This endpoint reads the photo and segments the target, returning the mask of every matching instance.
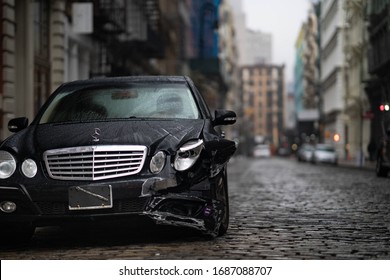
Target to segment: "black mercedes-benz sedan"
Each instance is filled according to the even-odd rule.
[[[212,116],[201,95],[188,77],[147,76],[149,77],[136,77],[102,78],[71,82],[61,85],[49,98],[30,125],[27,119],[22,117],[10,120],[8,128],[14,134],[0,144],[0,223],[2,236],[22,240],[30,240],[36,227],[105,220],[131,223],[131,216],[151,221],[159,225],[168,225],[192,228],[212,237],[225,234],[229,223],[229,209],[227,171],[227,162],[236,150],[235,143],[224,138],[215,128],[221,125],[233,124],[236,120],[236,113],[226,110],[216,110]]]

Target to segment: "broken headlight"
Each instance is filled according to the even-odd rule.
[[[203,140],[199,139],[200,140],[196,140],[188,142],[181,147],[177,152],[174,162],[174,168],[179,171],[184,171],[192,167],[199,157],[202,150],[204,146],[203,145]]]

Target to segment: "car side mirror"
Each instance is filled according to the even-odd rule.
[[[28,118],[24,117],[19,117],[21,118],[15,118],[10,120],[8,124],[8,130],[11,132],[16,132],[20,131],[28,126]]]
[[[232,111],[228,110],[218,109],[219,110],[215,110],[215,117],[213,121],[213,126],[224,125],[230,125],[235,123],[237,118],[236,113]]]

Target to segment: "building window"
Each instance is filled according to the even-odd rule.
[[[49,72],[47,68],[42,66],[36,65],[34,71],[34,113],[36,114],[47,98],[49,93]]]
[[[44,59],[49,58],[49,2],[44,0],[35,0],[34,3],[34,51],[35,55]]]
[[[267,94],[267,106],[270,110],[272,108],[273,100],[273,93],[272,91],[268,91]]]

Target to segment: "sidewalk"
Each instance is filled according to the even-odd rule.
[[[340,166],[345,167],[358,168],[370,170],[374,171],[376,166],[376,163],[377,162],[373,161],[364,160],[362,165],[355,159],[348,160],[344,159],[339,159],[338,163],[339,165]]]
[[[339,159],[338,162],[338,166],[343,167],[361,169],[370,170],[374,172],[375,171],[376,163],[375,161],[364,160],[362,167],[356,159],[349,159],[351,160],[343,159]],[[231,163],[236,162],[240,162],[240,164],[247,163],[248,163],[247,156],[238,155],[233,157],[232,157],[229,162]],[[292,155],[288,157],[282,157],[280,158],[285,158],[291,160],[296,161],[296,156]],[[273,156],[276,157],[278,156]]]

